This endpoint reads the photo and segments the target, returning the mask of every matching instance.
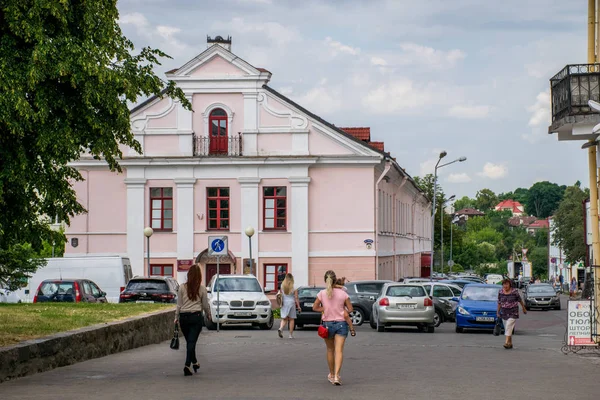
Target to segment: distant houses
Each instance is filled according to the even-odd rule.
[[[520,202],[508,199],[499,203],[495,208],[496,211],[511,211],[514,217],[521,216],[525,214],[524,207]]]
[[[461,226],[465,225],[467,220],[470,218],[486,215],[482,212],[473,208],[465,208],[460,210],[459,210],[454,213],[454,218],[453,222]]]

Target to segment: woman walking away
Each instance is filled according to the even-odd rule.
[[[296,310],[300,311],[300,307],[296,292],[294,288],[294,279],[292,273],[287,273],[281,286],[282,303],[281,310],[281,323],[278,332],[279,337],[283,338],[282,332],[287,322],[289,331],[289,338],[293,340],[293,335],[296,316],[297,318]]]
[[[210,307],[207,297],[206,287],[201,284],[202,278],[202,274],[198,264],[194,264],[189,269],[187,275],[187,282],[179,287],[177,303],[175,323],[179,322],[183,334],[186,340],[186,358],[184,370],[184,376],[192,376],[192,367],[196,373],[200,367],[196,356],[196,344],[202,328],[203,322],[202,310],[208,318],[211,319]]]
[[[341,385],[341,379],[340,374],[343,361],[343,350],[349,327],[344,318],[344,311],[347,310],[350,314],[353,310],[348,294],[343,289],[334,287],[337,279],[334,271],[329,270],[325,274],[324,278],[326,285],[326,289],[319,292],[313,306],[313,310],[322,313],[322,318],[324,326],[328,329],[328,338],[324,339],[326,344],[327,352],[327,361],[329,369],[329,373],[328,378],[329,382],[337,386]]]
[[[575,277],[573,277],[570,284],[570,298],[574,298],[576,296],[577,288],[577,281]]]
[[[505,341],[504,348],[509,349],[513,349],[512,336],[516,321],[519,317],[519,303],[522,307],[523,313],[527,313],[524,302],[522,300],[518,290],[512,287],[512,281],[509,279],[505,279],[502,283],[502,288],[499,292],[498,297],[498,305],[497,316],[503,320],[505,332]]]

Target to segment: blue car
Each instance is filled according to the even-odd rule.
[[[442,283],[452,284],[460,287],[463,288],[468,284],[473,284],[478,282],[476,282],[467,280],[455,279],[451,279],[447,280],[441,280],[437,282]]]
[[[496,323],[498,300],[498,295],[500,288],[498,285],[472,283],[465,286],[457,305],[456,312],[456,332],[461,333],[466,329],[493,330]]]

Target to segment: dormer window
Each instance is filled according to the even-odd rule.
[[[227,114],[222,108],[218,108],[211,111],[209,118],[210,140],[210,154],[228,154],[228,119]]]

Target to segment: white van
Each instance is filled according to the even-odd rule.
[[[497,284],[503,281],[503,276],[498,274],[488,274],[485,279],[485,282],[488,284]]]
[[[32,302],[36,291],[41,282],[47,279],[87,279],[93,281],[99,286],[101,290],[107,293],[106,297],[109,302],[118,303],[120,294],[127,285],[132,276],[131,264],[129,258],[117,256],[81,256],[77,257],[48,258],[46,266],[39,269],[28,280],[27,286],[16,292],[24,302]]]

